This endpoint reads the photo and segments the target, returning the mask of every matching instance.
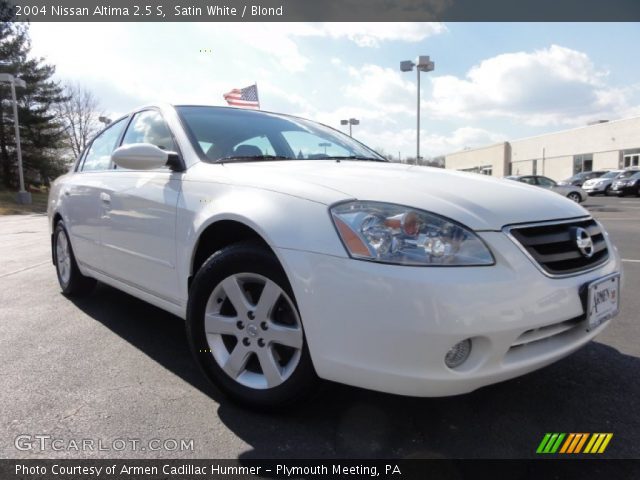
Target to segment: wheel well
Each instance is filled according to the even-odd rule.
[[[230,220],[224,220],[213,223],[203,231],[198,240],[196,249],[193,257],[191,272],[188,282],[190,286],[193,277],[204,263],[212,254],[229,245],[243,241],[254,240],[258,242],[271,251],[271,249],[265,240],[254,230],[241,222]]]
[[[62,215],[61,217],[60,213],[56,213],[53,218],[53,226],[50,240],[51,242],[51,252],[52,262],[55,266],[54,239],[54,234],[55,226],[56,228],[58,222],[62,220]]]

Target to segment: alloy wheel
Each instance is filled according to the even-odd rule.
[[[239,383],[247,387],[257,389],[266,389],[276,387],[286,381],[294,371],[300,360],[303,346],[303,332],[297,309],[286,293],[274,281],[255,273],[237,273],[227,277],[214,288],[208,300],[205,311],[204,328],[207,341],[212,355],[217,363],[226,374]]]
[[[67,284],[69,283],[71,272],[71,264],[70,251],[68,239],[64,231],[61,228],[58,232],[56,240],[56,263],[62,283]]]

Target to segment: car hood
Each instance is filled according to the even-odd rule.
[[[555,193],[536,187],[509,180],[436,168],[377,162],[313,160],[308,161],[258,162],[224,165],[225,174],[235,183],[278,191],[329,204],[348,199],[368,200],[395,203],[429,211],[455,220],[475,230],[497,230],[508,224],[562,219],[588,215],[587,211],[575,203]]]

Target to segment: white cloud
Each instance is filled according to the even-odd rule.
[[[411,43],[417,43],[431,36],[443,33],[447,30],[444,24],[436,22],[432,23],[422,22],[385,22],[361,23],[339,22],[318,24],[314,34],[321,36],[328,36],[332,38],[347,38],[360,47],[378,47],[382,42],[393,41],[399,41]]]
[[[510,117],[531,125],[583,124],[590,119],[622,114],[628,106],[631,90],[614,88],[606,84],[608,72],[597,68],[586,53],[555,45],[548,48],[531,52],[506,53],[487,59],[470,69],[464,78],[448,75],[434,78],[432,98],[427,104],[434,114],[465,118],[492,116]]]
[[[349,67],[347,71],[351,80],[343,89],[344,95],[348,100],[377,109],[382,117],[400,113],[410,113],[414,110],[413,101],[416,93],[415,84],[408,80],[399,71],[389,68],[382,67],[377,65],[368,64],[359,68]]]
[[[443,23],[415,22],[396,23],[392,22],[364,23],[353,22],[347,23],[246,23],[224,24],[197,24],[197,28],[204,32],[210,33],[214,29],[218,35],[222,32],[229,44],[240,43],[275,58],[281,67],[290,72],[303,72],[312,60],[300,52],[297,40],[301,38],[321,38],[346,39],[361,47],[379,47],[382,43],[394,41],[414,43],[419,42],[431,36],[447,32]]]
[[[421,131],[421,157],[433,157],[461,150],[500,142],[506,139],[505,135],[474,127],[461,127],[448,134],[430,133],[424,130]],[[397,158],[400,151],[402,158],[415,157],[416,151],[416,129],[386,130],[374,130],[366,127],[356,131],[358,139],[374,148],[381,149]]]

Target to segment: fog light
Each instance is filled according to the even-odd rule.
[[[472,344],[470,339],[467,339],[460,342],[455,345],[449,350],[445,356],[445,364],[450,368],[455,368],[459,366],[467,360],[471,352],[471,348]]]

